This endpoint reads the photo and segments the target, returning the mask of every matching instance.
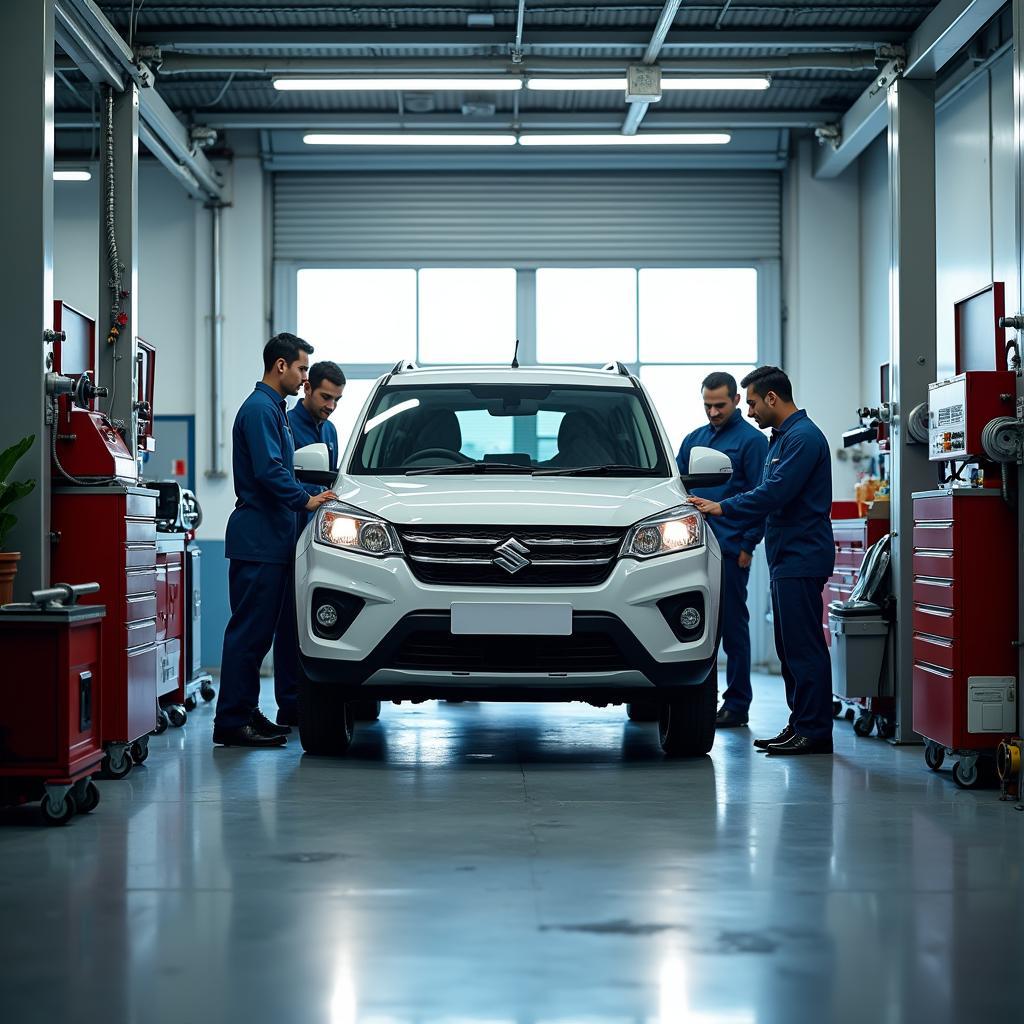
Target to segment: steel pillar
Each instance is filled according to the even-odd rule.
[[[137,459],[136,388],[136,346],[138,298],[137,277],[138,249],[138,168],[139,107],[138,87],[131,81],[120,94],[105,89],[101,104],[99,231],[99,292],[97,333],[100,347],[98,376],[100,383],[111,390],[104,409],[116,425],[124,427],[125,441],[133,457]],[[120,291],[127,295],[116,295],[112,283],[118,275],[111,262],[114,253],[120,268]],[[128,318],[126,324],[116,322],[122,313]]]
[[[4,98],[5,131],[11,143],[3,149],[0,218],[5,227],[6,243],[0,249],[0,288],[4,311],[4,372],[9,383],[4,400],[0,450],[29,434],[36,436],[35,446],[17,464],[11,479],[35,478],[36,489],[8,510],[18,518],[4,545],[6,550],[22,553],[15,588],[16,599],[27,599],[31,591],[50,586],[49,487],[49,435],[45,420],[44,374],[52,346],[44,341],[44,331],[52,327],[53,229],[53,99],[54,17],[52,0],[24,0],[0,5],[0,93]]]
[[[1024,226],[1021,221],[1024,216],[1024,0],[1014,0],[1012,30],[1013,38],[1014,125],[1015,197],[1015,241],[1018,303],[1022,307],[1015,312],[1024,313]],[[1017,466],[1018,606],[1018,642],[1024,639],[1024,538],[1024,468]],[[1024,409],[1024,383],[1019,372],[1017,382],[1017,414],[1019,419]],[[1021,691],[1021,683],[1024,679],[1024,648],[1018,647],[1018,695]],[[1024,713],[1018,696],[1018,735],[1024,734]],[[1024,331],[1017,331],[1017,343],[1024,346]]]
[[[932,488],[936,479],[924,445],[912,443],[905,425],[913,407],[927,399],[928,384],[935,379],[936,311],[935,115],[933,79],[896,79],[887,93],[889,177],[892,235],[890,263],[890,395],[893,416],[891,430],[891,507],[893,583],[897,601],[895,632],[897,719],[896,742],[914,742],[917,738],[912,726],[913,670],[912,633],[913,492]]]

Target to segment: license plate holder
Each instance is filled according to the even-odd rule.
[[[523,635],[572,636],[572,604],[453,602],[451,606],[451,634],[456,635]]]

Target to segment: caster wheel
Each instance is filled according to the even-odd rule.
[[[72,793],[68,791],[56,807],[52,805],[49,796],[43,796],[40,806],[44,821],[49,825],[66,825],[75,815],[78,809]]]
[[[843,714],[843,717],[848,721],[852,722],[855,720],[856,714],[853,708],[847,708]]]
[[[140,739],[134,742],[130,748],[132,760],[135,765],[142,765],[149,757],[148,737],[146,742]]]
[[[133,761],[129,750],[125,750],[119,764],[115,764],[111,759],[110,754],[106,753],[101,763],[101,771],[104,777],[111,779],[121,779],[128,775],[133,766]]]
[[[181,728],[187,723],[187,713],[185,709],[182,705],[172,705],[166,709],[167,715],[170,725],[175,728]]]
[[[978,765],[976,761],[968,767],[961,760],[954,764],[952,773],[954,782],[959,788],[966,789],[974,788],[978,784],[980,776]]]
[[[842,715],[843,707],[842,702],[835,699],[832,703],[832,715],[834,719],[838,719]]]
[[[945,754],[944,748],[937,744],[932,742],[928,742],[925,747],[924,756],[927,767],[933,771],[938,771],[944,762]]]
[[[152,734],[155,735],[161,735],[169,728],[169,719],[167,713],[164,709],[159,708],[156,726]]]
[[[863,714],[856,718],[853,723],[853,729],[856,735],[863,737],[870,735],[875,723],[875,719],[873,715],[869,714]]]
[[[200,685],[200,693],[203,700],[210,703],[216,696],[216,691],[211,682],[205,681]]]
[[[887,718],[881,717],[877,717],[875,725],[875,730],[878,737],[884,739],[889,739],[893,737],[896,731],[895,722]]]
[[[81,798],[77,801],[77,812],[80,814],[87,814],[92,812],[100,804],[100,791],[97,785],[93,781],[89,780],[85,788]]]
[[[184,707],[187,712],[192,712],[198,707],[198,701],[194,695],[191,695],[184,700]]]

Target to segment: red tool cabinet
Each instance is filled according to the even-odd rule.
[[[990,751],[1016,730],[1017,548],[1015,514],[996,489],[987,488],[959,488],[914,494],[913,577],[913,666],[914,730],[946,751],[966,753]]]
[[[0,614],[0,720],[0,802],[21,803],[43,795],[43,815],[52,824],[64,824],[77,812],[88,812],[98,804],[99,792],[89,778],[98,768],[103,756],[100,731],[103,695],[102,672],[103,606],[7,605]]]
[[[124,483],[107,486],[54,488],[51,520],[54,539],[51,578],[73,584],[95,580],[101,585],[99,593],[83,598],[83,603],[105,604],[108,611],[103,641],[100,735],[105,748],[104,773],[114,777],[124,777],[135,761],[143,761],[148,752],[148,736],[157,723],[157,629],[155,492]]]
[[[162,703],[183,704],[185,700],[184,685],[186,678],[183,669],[185,586],[184,573],[185,539],[183,534],[158,534],[156,558],[158,696]]]

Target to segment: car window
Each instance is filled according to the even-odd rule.
[[[395,474],[472,464],[489,464],[488,470],[513,472],[520,468],[573,470],[594,467],[634,467],[642,475],[670,475],[670,462],[662,449],[647,400],[638,388],[520,384],[388,385],[378,391],[367,413],[349,468],[350,474]]]

